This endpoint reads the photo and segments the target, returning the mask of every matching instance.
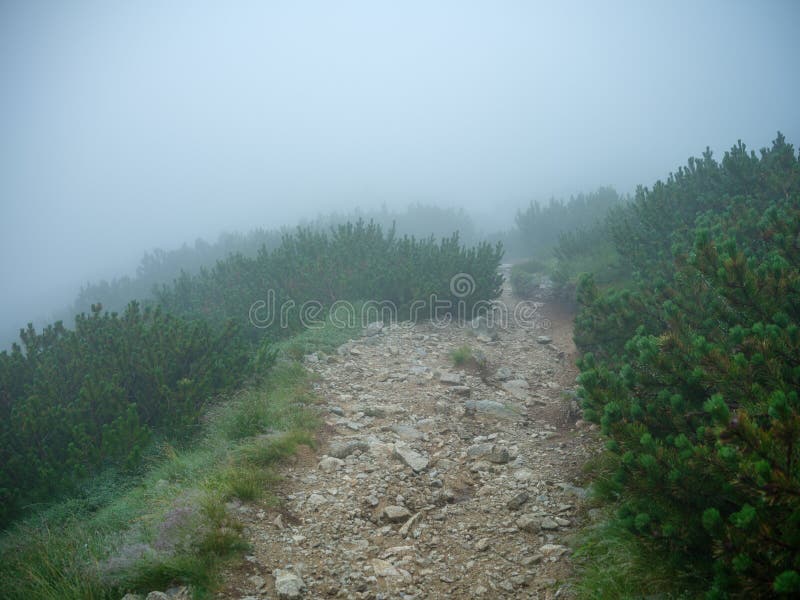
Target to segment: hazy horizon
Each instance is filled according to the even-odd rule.
[[[397,211],[417,202],[466,209],[484,234],[512,223],[515,210],[531,201],[568,196],[610,184],[623,194],[661,179],[709,146],[718,158],[740,139],[757,152],[782,131],[790,143],[800,143],[800,124],[794,104],[800,90],[793,63],[799,49],[800,5],[787,0],[758,3],[735,1],[648,3],[408,2],[241,2],[233,8],[206,2],[5,2],[0,8],[0,125],[4,134],[0,143],[0,279],[3,283],[0,330],[18,326],[69,304],[82,283],[131,273],[146,249],[175,248],[200,238],[212,241],[222,232],[281,227],[334,211],[388,207]]]

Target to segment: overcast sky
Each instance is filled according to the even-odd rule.
[[[770,143],[779,128],[793,144],[800,142],[798,57],[800,53],[800,1],[591,2],[415,1],[236,2],[3,0],[0,11],[0,321],[23,321],[69,303],[81,282],[130,271],[146,248],[179,246],[200,236],[212,239],[221,231],[277,226],[333,209],[428,202],[499,216],[483,223],[497,224],[530,199],[566,195],[610,183],[625,192],[664,176],[708,145],[719,155],[740,138],[755,150]]]

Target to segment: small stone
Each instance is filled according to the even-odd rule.
[[[497,464],[505,464],[509,462],[510,458],[509,452],[507,448],[498,445],[494,445],[491,452],[485,457],[488,461]]]
[[[168,595],[166,593],[159,591],[152,591],[146,596],[146,600],[170,600]]]
[[[477,444],[473,444],[467,448],[467,456],[471,458],[478,458],[483,457],[492,452],[494,445],[490,443],[481,443]]]
[[[520,509],[529,499],[529,494],[525,491],[521,491],[514,496],[508,501],[506,505],[509,510],[515,511]]]
[[[409,441],[420,440],[424,438],[424,434],[420,431],[414,428],[407,425],[400,424],[392,426],[392,431],[401,439]]]
[[[543,518],[541,522],[541,528],[545,530],[554,530],[558,529],[558,525],[554,519],[548,516]]]
[[[386,417],[387,412],[385,408],[380,406],[365,406],[362,410],[365,416],[377,418],[382,418]]]
[[[546,544],[541,546],[539,550],[543,555],[549,557],[556,556],[560,556],[569,550],[564,546],[555,544]]]
[[[513,592],[514,591],[514,587],[513,583],[509,580],[504,580],[498,583],[498,587],[499,587],[505,591],[509,592]]]
[[[482,538],[476,542],[475,546],[475,550],[481,552],[486,551],[490,546],[490,542],[488,538]]]
[[[469,386],[461,385],[456,385],[451,388],[451,392],[458,396],[465,397],[469,397],[471,394],[471,389]]]
[[[373,571],[377,577],[399,578],[401,575],[397,568],[387,561],[375,558],[377,559],[372,559],[371,564],[373,568]]]
[[[495,378],[499,381],[506,381],[512,378],[513,374],[511,369],[507,367],[502,367],[497,370],[495,374]]]
[[[541,521],[539,517],[531,514],[526,514],[519,517],[516,522],[516,526],[521,530],[531,533],[538,533],[541,529]]]
[[[253,585],[254,589],[258,591],[266,585],[266,582],[264,578],[258,575],[253,575],[248,578],[248,581]]]
[[[291,599],[300,598],[305,588],[305,584],[300,577],[288,570],[276,569],[273,574],[275,578],[275,587],[279,598],[286,599]]]
[[[419,521],[422,513],[421,512],[417,512],[405,522],[405,523],[400,529],[398,533],[403,537],[407,537],[410,532],[411,528]]]
[[[326,473],[331,473],[341,468],[344,464],[344,460],[331,456],[327,456],[320,461],[318,465],[319,469]]]
[[[526,400],[529,396],[529,389],[530,387],[527,381],[522,379],[516,379],[503,382],[502,389],[518,400]]]
[[[314,493],[309,496],[307,500],[307,504],[314,508],[317,508],[328,502],[324,495],[318,493]]]
[[[478,585],[472,589],[472,595],[475,597],[481,597],[485,596],[488,592],[488,590],[485,586],[481,585]]]
[[[536,553],[532,555],[524,557],[520,562],[524,566],[529,566],[540,563],[544,556],[540,553]]]
[[[548,336],[542,335],[536,338],[537,343],[544,345],[549,344],[552,342],[552,338]]]
[[[339,459],[343,459],[352,454],[357,450],[366,451],[369,449],[369,445],[362,440],[350,440],[348,441],[335,441],[331,443],[328,452],[329,456]]]
[[[514,471],[513,476],[517,481],[527,482],[533,480],[536,476],[534,472],[529,469],[523,467]]]
[[[460,374],[447,372],[440,372],[439,379],[440,383],[447,384],[445,385],[460,386],[462,383],[462,379]]]
[[[382,333],[384,328],[384,323],[381,321],[376,321],[368,324],[363,332],[366,337],[370,337]]]
[[[489,400],[466,400],[464,404],[465,413],[470,414],[487,414],[495,417],[508,418],[513,418],[520,415],[513,409],[500,402]]]
[[[411,512],[405,507],[394,505],[388,505],[383,510],[383,515],[389,522],[398,522],[407,520],[411,516]]]

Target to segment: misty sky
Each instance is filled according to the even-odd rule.
[[[431,202],[498,217],[480,220],[487,227],[501,227],[521,204],[612,184],[623,192],[663,176],[709,145],[719,156],[740,138],[755,150],[770,143],[779,128],[793,144],[800,142],[799,96],[800,1],[595,2],[407,1],[324,2],[26,1],[3,0],[0,13],[0,322],[27,320],[70,303],[80,282],[129,272],[146,248],[176,246],[201,236],[213,240],[220,231],[277,226],[327,210]]]

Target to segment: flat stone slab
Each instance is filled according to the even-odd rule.
[[[447,372],[441,372],[439,376],[439,381],[444,384],[458,386],[462,385],[462,378],[460,374]]]
[[[483,414],[503,418],[512,418],[520,416],[518,411],[500,402],[489,400],[469,400],[464,402],[464,408],[469,411],[479,414]]]
[[[427,468],[429,461],[427,457],[407,446],[400,444],[395,444],[394,451],[394,456],[400,460],[415,472],[421,472]]]

